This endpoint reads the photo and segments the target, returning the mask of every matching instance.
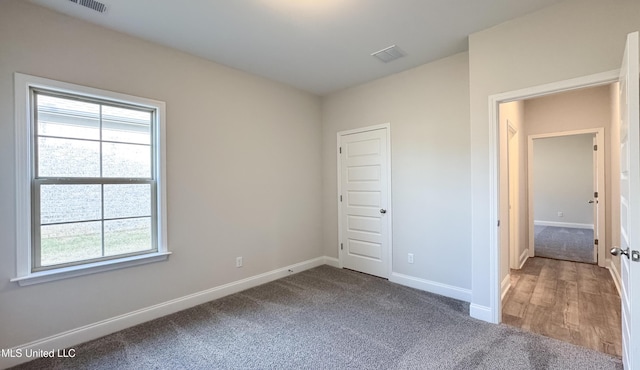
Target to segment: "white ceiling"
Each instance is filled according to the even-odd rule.
[[[467,50],[467,35],[561,1],[557,0],[181,0],[100,0],[109,8],[102,14],[65,0],[31,0],[32,2],[87,21],[177,49],[229,66],[274,80],[320,95],[369,81]],[[369,55],[394,43],[405,52],[407,56],[386,64]]]

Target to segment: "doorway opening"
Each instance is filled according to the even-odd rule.
[[[518,99],[499,103],[498,112],[499,218],[501,222],[499,233],[500,322],[618,356],[622,354],[619,293],[609,268],[612,262],[605,254],[605,245],[612,245],[606,231],[611,229],[611,211],[606,190],[611,186],[611,172],[608,167],[614,160],[610,148],[614,101],[612,97],[618,86],[603,82],[588,86],[541,93],[533,97],[522,96]]]
[[[529,247],[533,249],[533,256],[596,264],[599,259],[598,252],[599,240],[606,241],[606,208],[605,167],[604,128],[594,128],[581,130],[532,135],[529,136],[527,169],[529,189],[529,230],[534,230],[530,235]],[[604,94],[601,98],[601,108],[611,110],[611,102],[606,87],[611,91],[612,86],[605,86]],[[604,255],[600,257],[602,267],[606,259]]]

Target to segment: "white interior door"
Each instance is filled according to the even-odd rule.
[[[596,194],[599,194],[598,169],[598,154],[596,149],[597,147],[597,135],[594,135],[592,141],[594,148],[592,156],[593,176],[593,188],[594,196],[591,200],[592,208],[594,237],[593,250],[594,261],[598,264],[599,231],[598,223],[599,221],[599,200]],[[601,150],[603,148],[598,148]]]
[[[639,313],[640,305],[640,263],[636,261],[640,247],[640,132],[639,111],[640,101],[639,44],[638,31],[628,35],[625,53],[623,59],[620,78],[620,157],[621,176],[620,181],[621,205],[621,243],[620,248],[623,254],[621,258],[621,281],[623,362],[626,369],[640,369],[640,317]]]
[[[389,168],[388,127],[368,131],[339,134],[340,155],[340,187],[339,191],[340,201],[340,260],[343,267],[378,276],[388,278],[390,270],[390,245]]]

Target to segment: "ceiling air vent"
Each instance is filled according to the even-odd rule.
[[[99,12],[104,13],[105,12],[107,8],[105,4],[95,0],[69,0],[69,1]]]
[[[371,54],[373,56],[377,58],[382,62],[387,63],[404,56],[407,55],[395,45],[393,45]]]

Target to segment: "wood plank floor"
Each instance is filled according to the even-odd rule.
[[[620,297],[608,270],[596,265],[537,257],[528,259],[521,270],[511,270],[511,287],[503,299],[502,319],[503,323],[536,333],[600,351],[615,356],[621,357],[621,332]]]

